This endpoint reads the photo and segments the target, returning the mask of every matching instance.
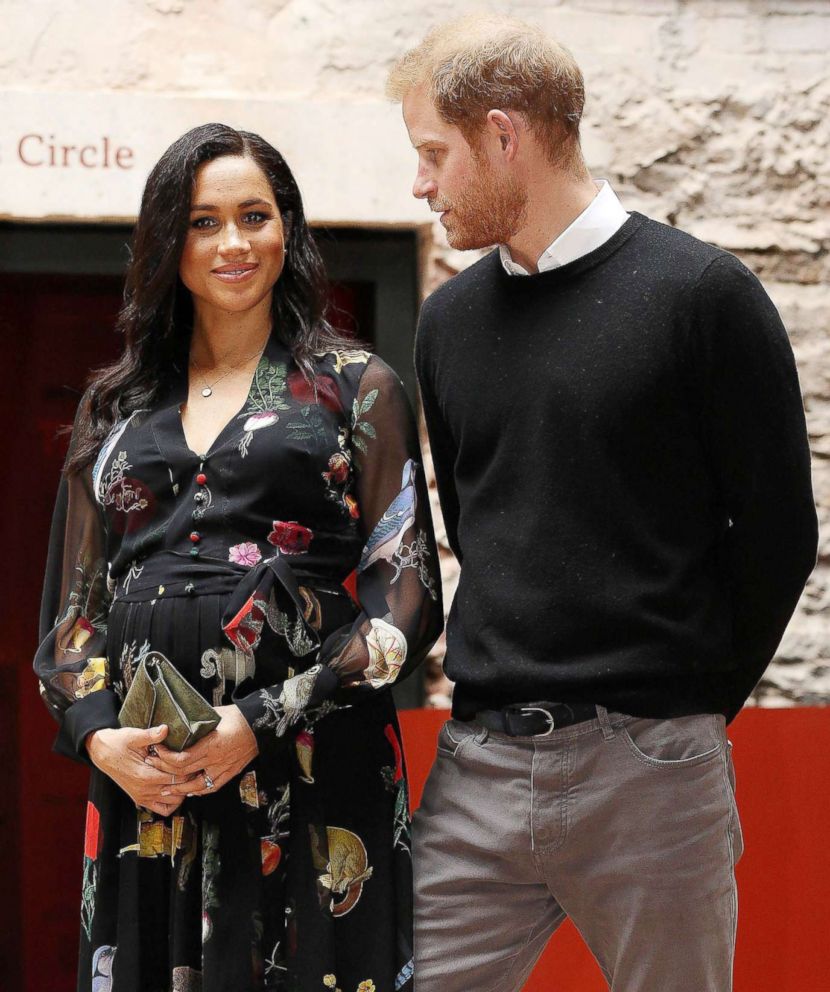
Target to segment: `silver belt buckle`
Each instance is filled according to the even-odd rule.
[[[555,728],[555,723],[552,714],[547,710],[541,707],[523,707],[520,711],[521,715],[530,714],[534,712],[539,712],[544,714],[550,724],[547,730],[541,733],[532,735],[544,737],[549,736]]]

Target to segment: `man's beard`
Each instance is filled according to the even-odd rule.
[[[473,182],[450,203],[445,203],[438,199],[430,201],[430,207],[436,211],[451,210],[445,225],[447,240],[451,247],[458,250],[478,249],[509,242],[525,222],[527,207],[527,193],[515,179],[497,176],[489,166],[482,163]]]

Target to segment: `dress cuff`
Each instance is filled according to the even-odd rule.
[[[233,700],[255,734],[268,730],[280,736],[303,716],[305,712],[318,706],[324,701],[333,697],[340,685],[337,675],[331,668],[318,665],[308,671],[274,686],[257,690],[243,697],[238,697]]]
[[[54,751],[77,761],[91,765],[85,745],[86,737],[94,731],[107,728],[117,729],[119,725],[118,719],[119,701],[112,689],[99,689],[71,704],[64,714],[53,747]]]

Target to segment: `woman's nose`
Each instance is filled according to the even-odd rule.
[[[248,240],[236,225],[230,225],[225,228],[219,248],[220,253],[234,255],[246,252],[250,250],[250,244]]]

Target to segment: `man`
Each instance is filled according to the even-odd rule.
[[[489,15],[440,27],[393,69],[388,92],[399,101],[419,164],[413,192],[439,214],[450,244],[459,250],[500,246],[433,294],[423,307],[416,347],[416,362],[447,533],[462,570],[447,629],[446,671],[456,684],[452,721],[445,727],[416,822],[416,985],[419,992],[494,992],[520,989],[549,937],[566,915],[578,926],[614,992],[723,992],[730,989],[736,918],[735,864],[742,849],[725,724],[735,716],[771,658],[815,561],[817,539],[804,418],[792,352],[777,313],[755,277],[733,256],[622,207],[609,185],[591,180],[579,148],[582,73],[568,52],[522,22]]]

